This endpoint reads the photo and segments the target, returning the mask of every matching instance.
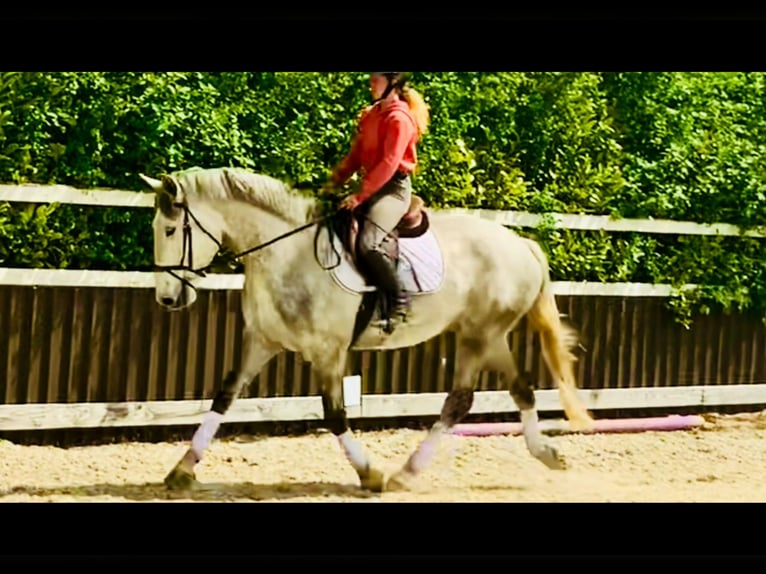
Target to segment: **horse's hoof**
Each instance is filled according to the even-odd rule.
[[[538,453],[534,453],[534,456],[546,465],[549,469],[556,470],[566,470],[568,466],[563,456],[559,454],[557,449],[548,445],[544,445]]]
[[[386,483],[385,490],[393,492],[400,491],[406,491],[410,489],[409,484],[413,477],[412,473],[402,470],[391,476]]]
[[[164,478],[164,483],[169,490],[192,490],[199,486],[194,473],[186,470],[179,466],[177,466]]]
[[[385,478],[385,474],[380,470],[370,467],[365,477],[360,477],[361,485],[363,489],[378,493],[383,492],[386,483]]]
[[[569,425],[570,431],[583,433],[592,432],[595,428],[595,421],[591,418],[577,418],[569,421]]]

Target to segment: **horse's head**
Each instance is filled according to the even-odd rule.
[[[223,221],[218,213],[203,202],[196,202],[192,205],[171,176],[163,176],[158,180],[139,174],[143,181],[156,193],[155,210],[153,225],[155,280],[155,298],[160,305],[171,310],[182,309],[191,305],[197,298],[195,286],[221,247]]]

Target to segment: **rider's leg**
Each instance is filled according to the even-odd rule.
[[[376,284],[396,306],[405,307],[402,311],[406,311],[407,302],[406,295],[399,281],[395,266],[395,262],[386,255],[386,249],[381,245],[386,239],[393,240],[389,235],[408,211],[411,198],[411,187],[409,177],[395,177],[371,199],[362,228],[359,247],[370,271],[373,273]]]

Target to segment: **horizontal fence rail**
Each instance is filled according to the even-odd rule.
[[[492,220],[511,227],[537,227],[544,223],[556,228],[579,230],[602,230],[614,232],[630,232],[664,234],[741,236],[761,238],[766,237],[766,229],[760,228],[743,230],[734,224],[716,223],[709,224],[661,219],[615,219],[608,216],[553,213],[539,214],[523,212],[481,209],[447,208],[439,211],[463,213]],[[139,192],[103,189],[85,190],[59,185],[50,186],[30,185],[0,185],[0,201],[36,203],[61,203],[108,207],[154,207],[155,194],[149,192]]]
[[[197,425],[202,419],[202,415],[210,409],[213,400],[188,400],[184,401],[154,401],[123,403],[100,403],[0,405],[0,431],[116,427]],[[649,389],[639,388],[627,389],[581,390],[579,394],[588,409],[593,411],[628,409],[766,404],[766,384],[718,386],[701,386]],[[322,402],[319,396],[304,397],[282,397],[241,399],[233,403],[225,418],[227,423],[252,423],[298,421],[321,421],[323,417]],[[434,416],[438,415],[447,396],[446,392],[436,393],[369,395],[361,395],[361,404],[347,407],[348,419],[372,419]],[[507,391],[478,391],[475,395],[471,413],[476,414],[510,413],[519,411]],[[537,409],[541,412],[560,412],[561,408],[557,390],[542,390],[536,392]]]
[[[0,285],[40,287],[100,287],[154,289],[155,272],[129,271],[74,270],[43,269],[0,268]],[[608,283],[556,281],[552,283],[555,294],[562,295],[648,297],[668,297],[674,293],[673,287],[666,284],[652,284],[621,282]],[[242,290],[244,283],[244,274],[209,274],[198,279],[197,290]],[[687,284],[679,289],[694,289],[697,285]]]
[[[0,201],[27,203],[59,203],[107,207],[154,207],[155,194],[151,192],[139,192],[110,189],[93,189],[85,190],[62,185],[45,185],[23,184],[21,185],[0,185]]]

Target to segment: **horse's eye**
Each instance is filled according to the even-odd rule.
[[[165,229],[165,233],[166,237],[170,237],[171,236],[175,233],[176,229],[176,227],[166,227]]]

